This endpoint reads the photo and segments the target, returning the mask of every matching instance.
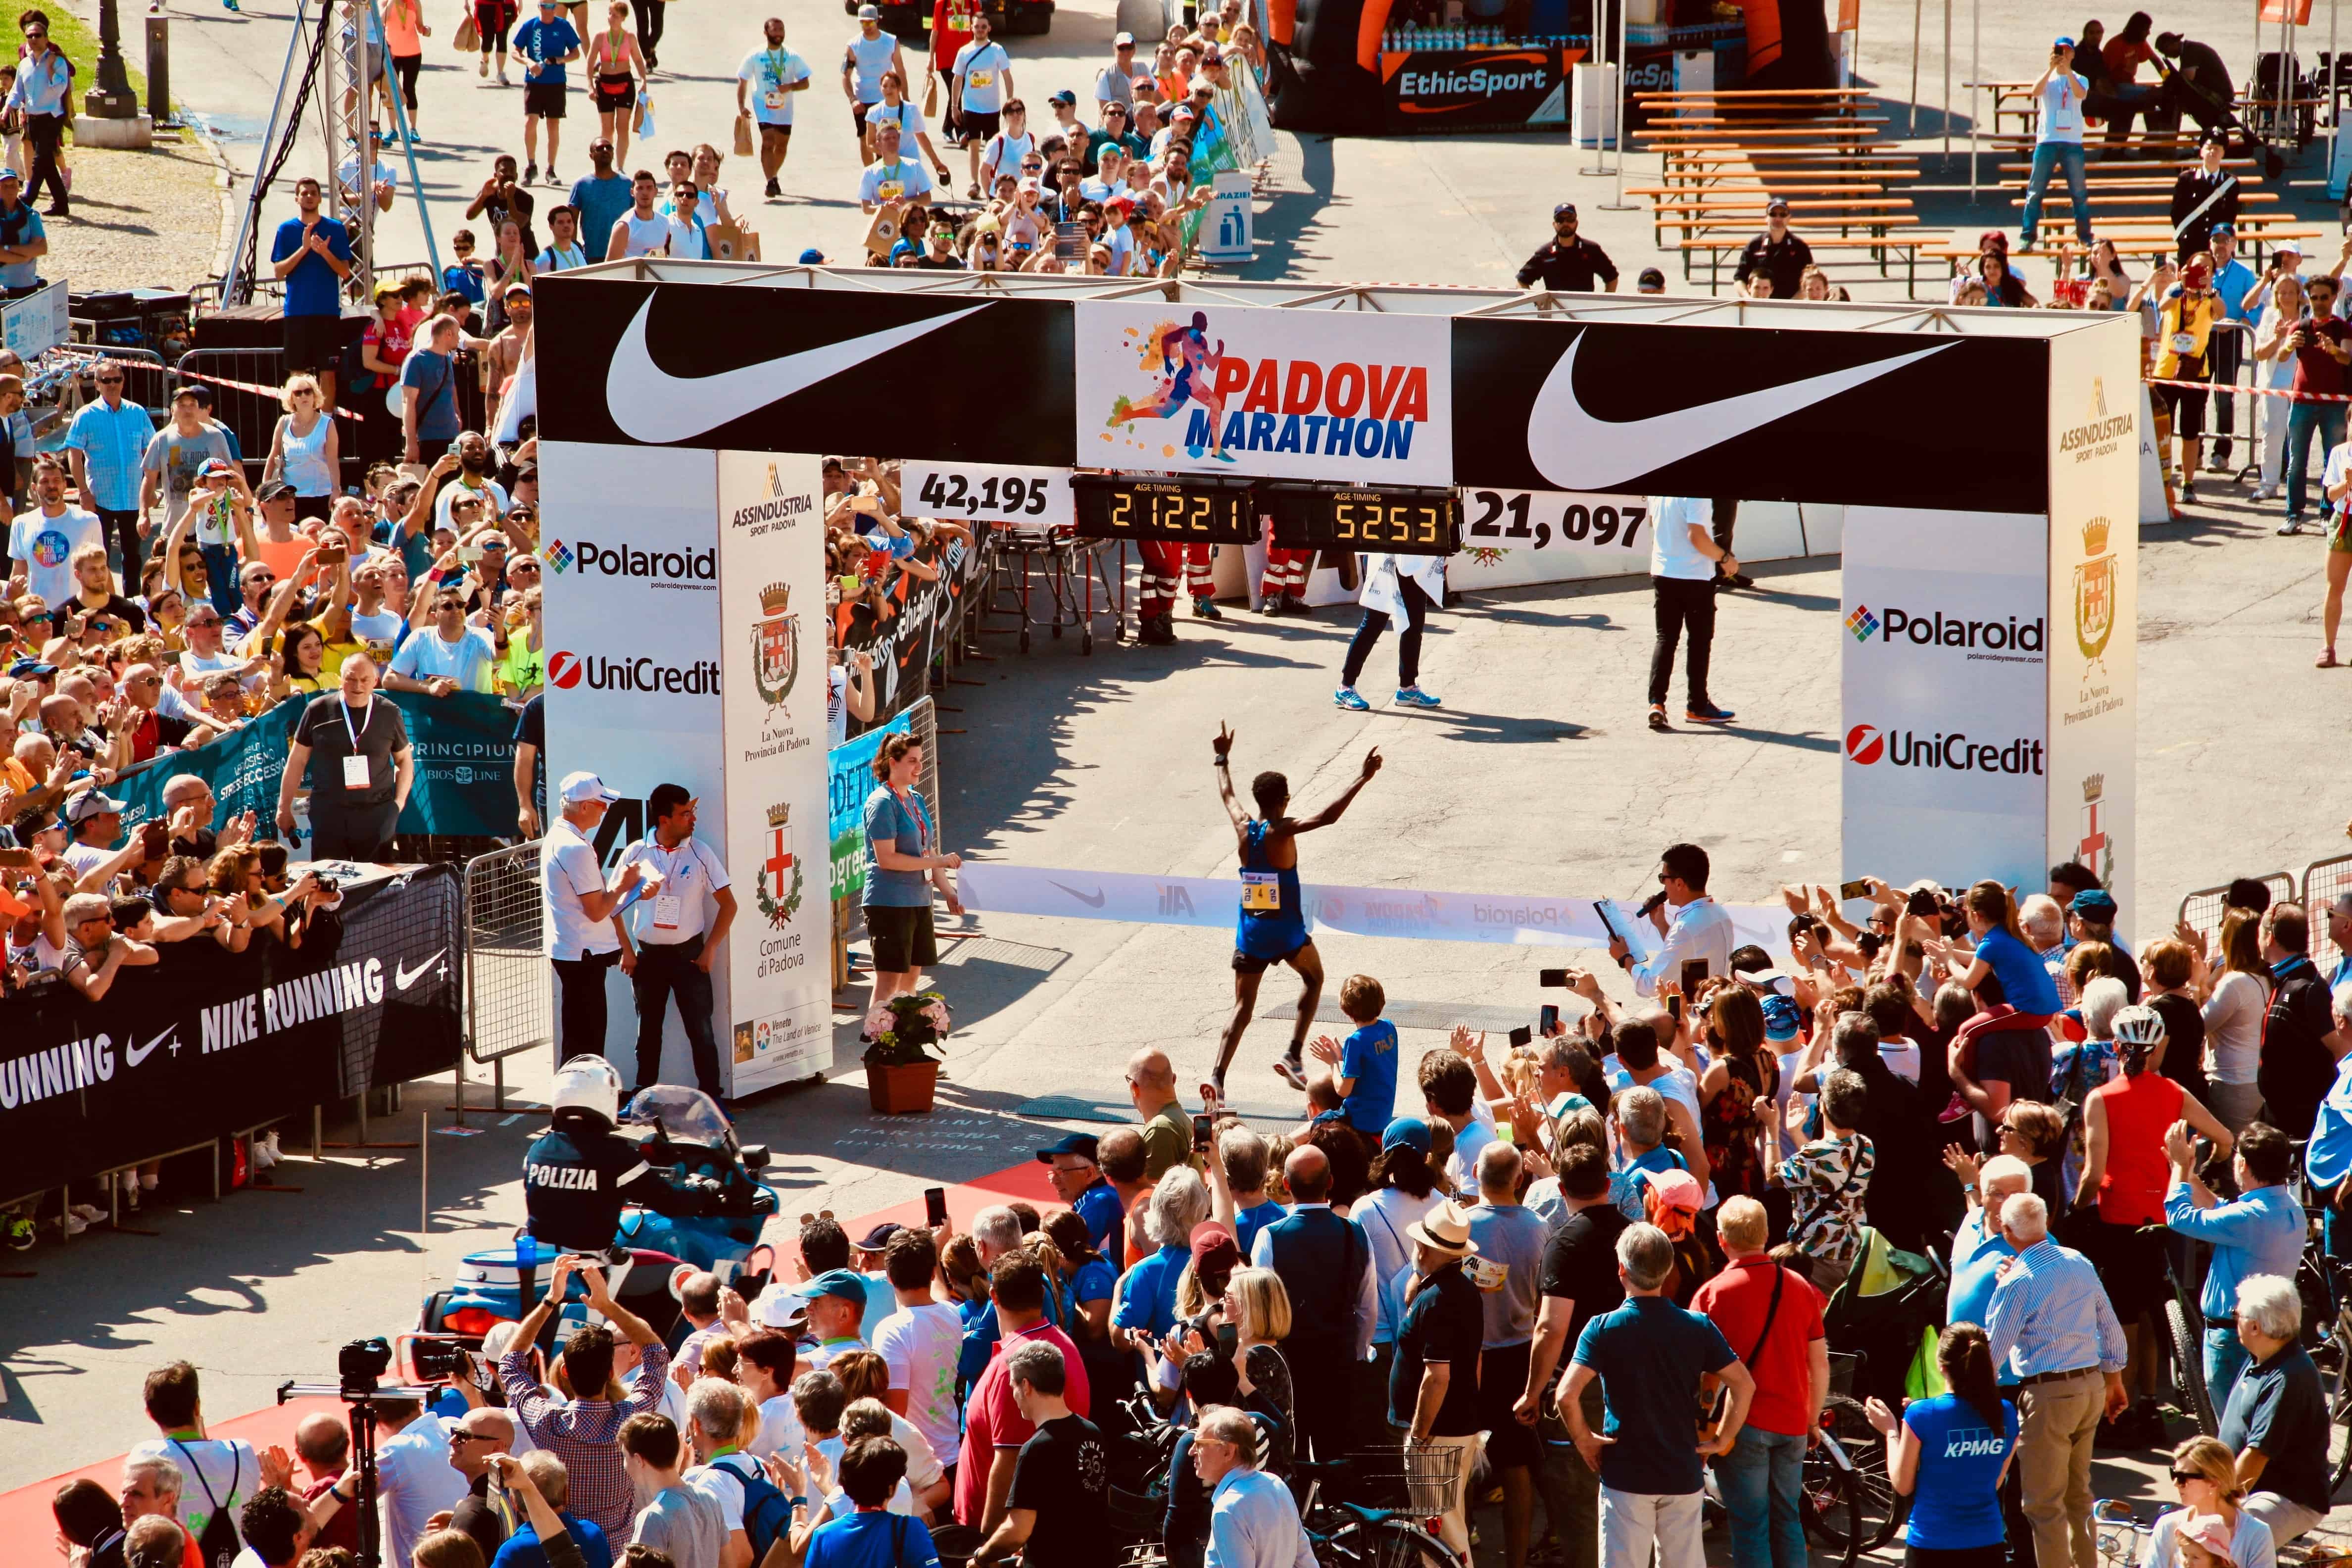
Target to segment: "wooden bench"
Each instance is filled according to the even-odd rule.
[[[1673,127],[1636,129],[1633,134],[1636,139],[1681,145],[1713,145],[1734,149],[1751,138],[1768,144],[1803,142],[1824,147],[1877,137],[1882,133],[1873,126],[1836,122],[1812,127],[1731,132]]]
[[[1906,297],[1916,299],[1916,268],[1921,239],[1916,235],[1891,235],[1871,237],[1806,239],[1819,264],[1825,259],[1876,260],[1880,277],[1889,276],[1889,253],[1900,251],[1906,264]],[[1681,253],[1685,279],[1692,279],[1694,257],[1704,256],[1709,262],[1709,292],[1719,292],[1721,262],[1727,255],[1735,257],[1746,248],[1748,239],[1684,238],[1672,247]],[[1858,257],[1824,257],[1823,252],[1865,252]]]
[[[2086,205],[2093,208],[2112,207],[2128,207],[2139,209],[2153,216],[2168,217],[2168,204],[2162,201],[2151,201],[2147,195],[2128,193],[2105,195],[2095,192],[2086,196]],[[2241,208],[2250,205],[2274,205],[2283,199],[2276,192],[2247,191],[2238,195]],[[2061,188],[2043,193],[2044,209],[2062,208],[2072,213],[2072,195]],[[2019,209],[2025,205],[2029,196],[2021,195],[2011,198],[2009,205]]]

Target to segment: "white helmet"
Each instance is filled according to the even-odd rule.
[[[2119,1047],[2149,1048],[2167,1040],[2168,1031],[2162,1016],[2152,1008],[2145,1005],[2132,1005],[2117,1010],[2111,1022],[2113,1035]]]
[[[617,1121],[622,1089],[618,1075],[607,1060],[601,1056],[583,1055],[564,1064],[554,1076],[551,1109],[558,1112],[568,1110],[592,1112],[610,1124]]]

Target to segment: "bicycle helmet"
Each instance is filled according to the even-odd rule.
[[[2166,1042],[2168,1032],[2162,1017],[2153,1009],[2145,1005],[2131,1005],[2118,1010],[2114,1016],[2111,1025],[2114,1038],[2120,1049],[2139,1048],[2143,1050]]]

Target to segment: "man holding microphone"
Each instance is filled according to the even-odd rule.
[[[633,921],[620,924],[621,968],[632,979],[638,1021],[636,1088],[660,1082],[666,1005],[674,994],[690,1047],[698,1086],[716,1101],[722,1097],[712,1017],[713,999],[710,971],[737,910],[728,874],[716,851],[693,837],[698,802],[680,784],[666,782],[655,787],[646,803],[654,831],[625,848],[618,863],[624,873],[640,872],[644,889],[632,905]]]

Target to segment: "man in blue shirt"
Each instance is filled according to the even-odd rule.
[[[44,286],[38,275],[38,258],[48,253],[46,233],[40,216],[21,199],[21,179],[14,169],[0,169],[0,286],[10,299],[23,298]]]
[[[2337,962],[2327,979],[2331,990],[2352,979],[2352,893],[2338,893],[2330,902],[2326,912],[2326,930],[2329,941],[2337,952]]]
[[[547,121],[548,178],[551,184],[562,184],[556,171],[561,123],[566,113],[566,63],[580,57],[582,40],[571,23],[562,16],[561,0],[539,0],[537,16],[522,24],[513,34],[513,50],[525,63],[525,184],[537,180],[536,135],[542,118]]]
[[[593,174],[574,182],[569,193],[569,204],[578,211],[578,232],[592,260],[604,260],[613,224],[634,205],[631,181],[614,168],[614,150],[612,141],[600,136],[589,147]]]
[[[2000,1232],[1999,1215],[2008,1198],[2030,1191],[2032,1171],[2020,1157],[1999,1154],[1984,1161],[1979,1169],[1968,1157],[1953,1153],[1945,1161],[1964,1184],[1972,1185],[1974,1203],[1952,1239],[1948,1258],[1951,1283],[1948,1296],[1947,1322],[1984,1324],[2003,1261],[2016,1254]]]
[[[47,24],[28,13],[25,32],[26,50],[17,63],[17,78],[4,108],[21,110],[34,151],[30,195],[37,195],[46,184],[50,193],[49,216],[69,216],[68,193],[58,163],[72,77],[72,67],[62,51],[50,45]]]
[[[336,407],[336,372],[342,342],[341,284],[352,271],[353,254],[344,225],[320,213],[322,194],[320,181],[305,176],[295,183],[298,216],[280,224],[272,247],[273,273],[284,285],[285,366],[289,374],[307,372],[316,374],[320,384],[322,407]]]
[[[122,396],[127,371],[121,362],[100,359],[94,374],[100,397],[76,412],[64,440],[75,483],[89,507],[97,512],[118,546],[124,584],[139,583],[142,554],[138,528],[144,455],[153,434],[153,421],[143,405]],[[0,202],[8,198],[12,172],[0,171]]]
[[[1057,1194],[1085,1220],[1091,1244],[1108,1258],[1119,1259],[1119,1249],[1112,1244],[1126,1209],[1118,1194],[1102,1174],[1097,1163],[1098,1142],[1094,1135],[1072,1132],[1047,1148],[1035,1151],[1034,1159],[1051,1168],[1050,1181]]]
[[[2323,1206],[2324,1248],[2330,1259],[2352,1258],[2352,1224],[2338,1225],[2339,1189],[2352,1177],[2352,1056],[2339,1060],[2336,1076],[2318,1109],[2305,1152],[2305,1175],[2314,1191],[2329,1199]],[[2352,984],[2339,984],[2332,992],[2329,1006],[2340,1028],[2352,1022]]]
[[[2210,335],[2212,378],[2217,389],[2216,430],[2210,470],[2224,473],[2231,472],[2231,437],[2236,420],[2236,386],[2241,367],[2246,363],[2253,322],[2247,307],[2259,281],[2256,272],[2234,254],[2234,227],[2230,223],[2216,223],[2210,229],[2208,248],[2214,263],[2210,284],[2223,306],[2227,323]]]
[[[2197,1178],[2195,1146],[2185,1123],[2176,1123],[2166,1134],[2166,1150],[2173,1170],[2164,1207],[2168,1228],[2212,1246],[2213,1251],[2200,1301],[2205,1322],[2203,1370],[2212,1407],[2221,1409],[2249,1358],[2235,1331],[2238,1283],[2251,1275],[2294,1276],[2308,1226],[2303,1206],[2285,1185],[2294,1161],[2291,1144],[2279,1129],[2259,1121],[2248,1125],[2238,1140],[2232,1163],[2241,1198],[2224,1205]]]

